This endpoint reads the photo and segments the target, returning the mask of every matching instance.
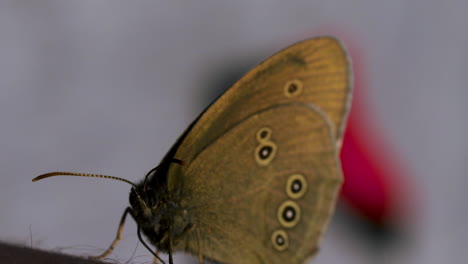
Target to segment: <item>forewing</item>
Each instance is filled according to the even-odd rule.
[[[188,163],[209,144],[219,138],[229,129],[236,124],[254,113],[267,108],[286,103],[300,102],[313,104],[327,114],[334,129],[334,136],[339,146],[351,100],[351,67],[346,52],[339,41],[332,37],[318,37],[297,43],[277,53],[260,64],[242,78],[228,90],[205,111],[191,127],[186,136],[182,141],[176,153],[176,157]]]

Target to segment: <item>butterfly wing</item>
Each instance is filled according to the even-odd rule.
[[[341,140],[347,114],[349,110],[351,97],[351,67],[345,51],[340,42],[332,37],[318,37],[297,43],[277,53],[260,64],[244,76],[211,105],[195,122],[177,150],[176,156],[188,162],[208,145],[230,128],[251,114],[276,105],[295,102],[313,103],[328,115],[335,130],[334,135],[339,145]]]
[[[340,166],[335,154],[339,148],[351,98],[351,68],[345,51],[338,40],[331,37],[319,37],[298,43],[281,51],[254,68],[202,113],[186,131],[166,156],[165,161],[175,158],[184,161],[185,166],[171,164],[167,173],[167,184],[171,197],[190,209],[191,220],[197,223],[192,232],[187,233],[177,247],[196,254],[200,252],[206,257],[228,263],[299,263],[316,249],[319,238],[334,206],[337,191],[341,181]],[[304,197],[291,203],[284,200],[285,184],[300,183],[305,179],[308,189]],[[278,205],[288,218],[298,210],[302,211],[301,221],[292,228],[279,225]],[[270,120],[276,131],[271,130],[271,140],[276,140],[274,145],[258,145],[264,133],[268,135]],[[271,150],[275,157],[271,162],[253,154],[268,155]],[[260,125],[265,126],[265,131],[256,131],[258,138],[252,139],[251,133]],[[302,232],[290,232],[295,228]],[[300,169],[308,175],[300,174]],[[282,252],[279,258],[276,251]],[[248,148],[250,153],[243,151]]]
[[[301,263],[316,250],[318,242],[331,215],[342,178],[336,150],[333,127],[330,120],[319,108],[301,103],[292,103],[271,107],[253,114],[244,119],[203,150],[188,166],[173,166],[185,175],[182,182],[181,203],[191,217],[194,227],[177,246],[197,255],[199,248],[202,255],[206,258],[225,263]]]

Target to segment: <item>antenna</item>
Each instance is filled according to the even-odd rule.
[[[90,177],[110,179],[126,182],[136,188],[137,188],[137,185],[130,181],[125,179],[113,176],[94,174],[81,173],[71,172],[52,172],[44,174],[38,176],[31,180],[34,182],[43,179],[55,176],[69,176]]]

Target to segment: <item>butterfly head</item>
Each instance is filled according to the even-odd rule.
[[[175,242],[177,237],[179,237],[191,227],[188,211],[179,204],[175,199],[168,194],[166,179],[167,170],[163,164],[148,173],[144,180],[132,188],[130,194],[129,199],[133,215],[138,225],[146,236],[159,250],[166,251],[169,249],[170,245],[169,241]]]
[[[135,187],[131,189],[129,200],[130,200],[130,204],[132,208],[134,216],[141,224],[148,223],[152,222],[153,216],[153,212],[157,211],[157,209],[159,202],[157,198],[153,196],[153,197],[149,196],[149,193],[140,191]]]
[[[166,193],[160,182],[154,181],[158,178],[161,178],[160,171],[157,166],[148,173],[143,181],[132,188],[130,193],[129,200],[135,219],[140,227],[144,227],[152,225],[160,221],[159,217],[161,209],[166,202],[167,195],[163,195]]]

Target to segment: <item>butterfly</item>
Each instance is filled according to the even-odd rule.
[[[129,199],[130,205],[122,216],[117,236],[107,251],[96,258],[102,258],[110,254],[120,239],[126,217],[130,215],[137,222],[139,239],[147,249],[151,251],[158,260],[165,263],[142,238],[141,232],[157,250],[169,253],[169,263],[173,264],[172,253],[179,250],[198,256],[200,264],[204,259],[224,263],[303,263],[317,252],[320,241],[334,210],[338,192],[343,180],[340,162],[338,157],[351,100],[352,86],[352,73],[350,61],[341,42],[334,37],[324,36],[302,41],[284,49],[256,66],[209,106],[184,132],[155,169],[151,170],[142,181],[136,184],[121,178],[103,175],[62,172],[53,172],[36,177],[33,181],[57,175],[64,175],[109,178],[124,181],[132,185]]]

